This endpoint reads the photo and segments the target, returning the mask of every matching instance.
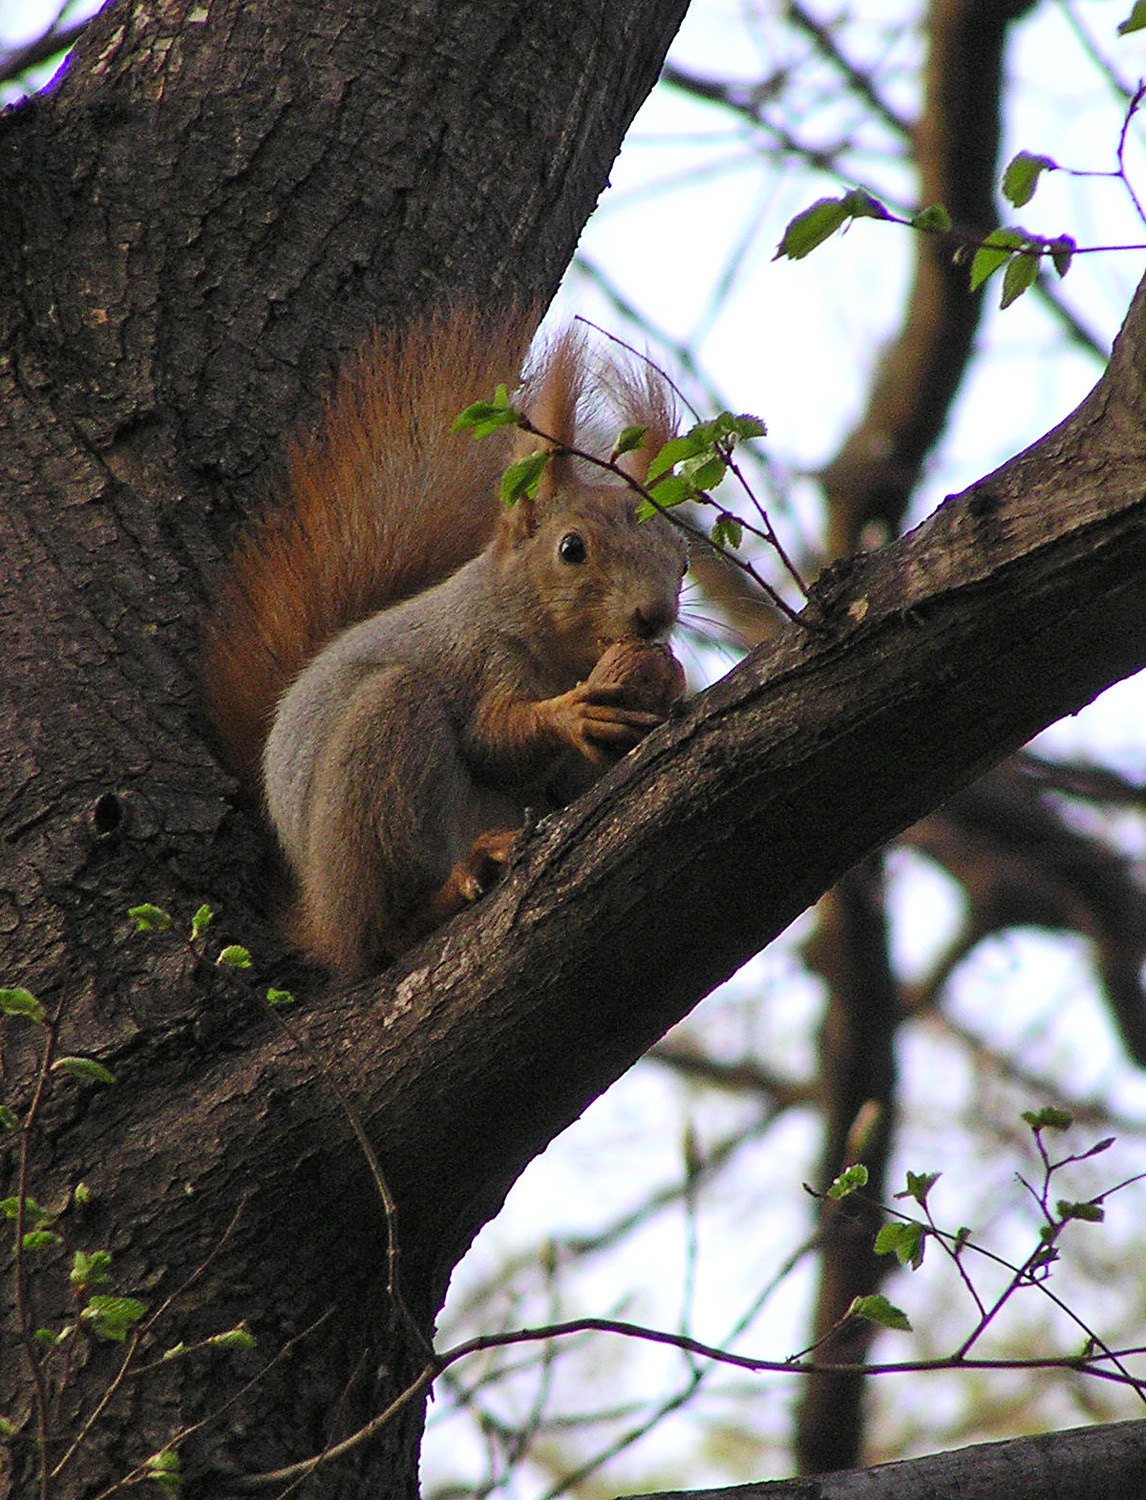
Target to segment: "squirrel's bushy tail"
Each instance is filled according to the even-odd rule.
[[[207,708],[229,768],[252,793],[258,788],[260,758],[278,699],[306,662],[342,629],[448,575],[486,546],[496,522],[498,479],[506,464],[511,434],[497,434],[476,443],[469,433],[451,434],[451,421],[470,402],[490,395],[499,383],[515,388],[536,316],[520,312],[494,319],[457,311],[371,342],[336,384],[316,436],[295,441],[288,450],[285,494],[241,537],[205,632],[203,675]]]
[[[606,452],[620,421],[649,428],[644,450],[622,460],[636,478],[674,428],[673,395],[658,371],[595,355],[579,332],[566,333],[549,345],[522,375],[523,359],[538,316],[521,310],[494,318],[456,311],[371,342],[335,385],[317,435],[293,442],[287,454],[285,491],[241,537],[206,628],[202,675],[208,711],[227,765],[251,794],[259,792],[261,755],[278,701],[302,668],[344,628],[445,578],[488,545],[497,524],[498,482],[516,445],[537,446],[510,427],[481,440],[449,430],[456,415],[473,401],[491,396],[498,383],[517,389],[536,426],[560,448],[597,427]]]

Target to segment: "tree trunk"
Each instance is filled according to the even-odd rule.
[[[218,970],[187,937],[136,938],[126,908],[149,899],[186,920],[205,898],[221,912],[218,940],[242,938],[264,959],[282,950],[265,907],[260,841],[204,741],[195,671],[198,617],[234,521],[260,504],[284,434],[312,419],[331,370],[375,328],[452,301],[547,303],[634,112],[652,85],[687,0],[496,5],[172,0],[150,7],[119,0],[95,21],[59,85],[0,121],[5,230],[0,251],[0,382],[4,773],[2,780],[4,984],[25,986],[61,1017],[60,1050],[104,1056],[119,1082],[101,1097],[56,1078],[33,1135],[28,1194],[59,1211],[82,1178],[95,1196],[56,1221],[69,1249],[112,1248],[115,1287],[156,1305],[209,1265],[154,1328],[156,1349],[248,1321],[260,1337],[260,1356],[209,1354],[127,1381],[59,1480],[64,1495],[109,1482],[197,1419],[218,1414],[185,1448],[192,1472],[265,1469],[312,1452],[374,1412],[406,1384],[410,1338],[385,1291],[385,1218],[361,1153],[346,1151],[348,1122],[310,1060],[300,1097],[291,1082],[301,1054],[260,1012],[253,988]],[[413,1493],[420,1406],[415,1401],[403,1422],[324,1476],[326,1494]],[[35,1463],[29,1375],[8,1308],[0,1408],[25,1429],[0,1492],[30,1494]],[[123,1349],[96,1342],[71,1373],[52,1430],[72,1434],[106,1388]],[[32,1324],[59,1327],[68,1315],[67,1259],[44,1251],[29,1267]],[[24,1111],[39,1058],[39,1030],[14,1021],[4,1042],[5,1096]],[[426,1333],[447,1273],[409,1256],[408,1283]],[[322,1329],[291,1347],[245,1400],[220,1411],[242,1380],[321,1316]],[[16,1192],[16,1156],[5,1156],[2,1193]],[[256,1161],[282,1130],[268,1174]]]

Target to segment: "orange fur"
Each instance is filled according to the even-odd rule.
[[[649,426],[645,447],[623,459],[625,470],[640,478],[651,456],[675,431],[676,409],[662,376],[647,366],[631,368],[592,354],[580,332],[567,331],[521,368],[537,313],[519,311],[491,318],[456,310],[396,334],[372,338],[336,383],[317,433],[293,440],[287,449],[285,500],[273,504],[241,535],[205,632],[202,671],[207,710],[228,767],[252,795],[259,794],[261,755],[279,699],[308,661],[346,627],[443,579],[485,547],[497,529],[497,484],[514,448],[527,452],[537,440],[511,430],[475,441],[470,433],[450,433],[451,422],[470,402],[490,396],[499,383],[518,389],[535,426],[561,444],[591,443],[593,426],[617,423]],[[551,482],[571,483],[573,465],[557,459]]]
[[[499,433],[475,442],[470,433],[450,433],[451,421],[472,401],[490,396],[500,382],[515,387],[536,315],[516,313],[493,320],[457,313],[431,320],[398,336],[378,336],[370,342],[335,386],[317,435],[294,440],[288,448],[285,490],[290,502],[272,506],[241,536],[214,612],[207,622],[202,672],[208,711],[230,768],[250,792],[258,789],[260,757],[279,698],[307,662],[340,631],[389,603],[415,594],[446,576],[486,546],[497,521],[496,481],[508,461],[508,439]]]
[[[594,681],[595,666],[616,642],[647,665],[675,620],[685,549],[678,533],[660,516],[642,524],[625,482],[571,456],[567,448],[605,452],[617,423],[648,426],[647,449],[654,452],[672,433],[672,402],[662,379],[594,359],[580,335],[564,334],[518,375],[532,319],[455,313],[371,344],[336,387],[319,434],[289,446],[286,499],[242,534],[215,613],[208,622],[203,666],[208,706],[230,767],[262,802],[296,886],[293,930],[306,951],[347,980],[400,951],[478,895],[508,854],[527,807],[562,806],[665,716],[684,679],[650,703],[627,702],[628,681]],[[512,454],[536,448],[537,437],[507,428],[479,441],[449,428],[465,405],[521,380],[517,402],[556,451],[536,496],[504,514],[497,501],[498,479]]]

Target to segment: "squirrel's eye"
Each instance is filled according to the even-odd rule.
[[[571,532],[564,535],[559,542],[557,551],[560,559],[563,563],[570,565],[579,565],[585,562],[587,557],[587,548],[583,539],[577,532]]]

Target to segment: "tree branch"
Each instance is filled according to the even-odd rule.
[[[1073,416],[1018,458],[946,504],[910,537],[837,567],[814,588],[811,614],[822,634],[791,626],[632,754],[604,783],[528,840],[503,886],[381,982],[312,1017],[316,1035],[341,1048],[354,1097],[370,1096],[379,1139],[417,1141],[417,1169],[383,1160],[412,1230],[439,1246],[468,1237],[531,1155],[712,987],[787,925],[850,866],[1055,718],[1079,708],[1104,686],[1146,663],[1146,638],[1139,625],[1146,599],[1146,463],[1141,454],[1144,293],[1139,292],[1107,376]],[[419,1056],[419,1082],[397,1094],[376,1067],[380,1038]]]
[[[966,1447],[952,1452],[806,1479],[740,1485],[731,1489],[661,1492],[642,1496],[640,1500],[932,1500],[938,1496],[959,1496],[959,1500],[1126,1500],[1146,1488],[1146,1429],[1141,1421],[1129,1421]]]

